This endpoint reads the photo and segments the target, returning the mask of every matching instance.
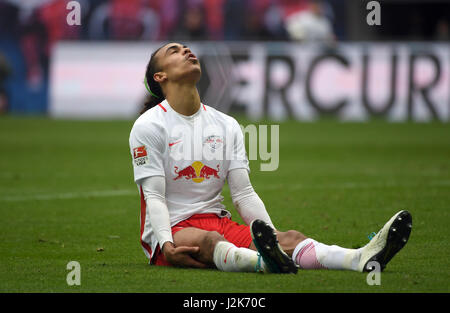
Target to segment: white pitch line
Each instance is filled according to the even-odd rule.
[[[139,194],[137,190],[105,190],[103,191],[74,192],[67,193],[47,194],[24,195],[10,196],[5,196],[7,197],[0,196],[0,201],[16,202],[19,201],[42,200],[63,200],[68,199],[87,198],[92,197],[96,198],[101,197],[131,196],[138,196]]]
[[[401,187],[405,188],[418,187],[450,187],[450,180],[444,180],[442,181],[435,181],[426,183],[414,184],[391,182],[380,182],[376,183],[358,182],[345,182],[338,184],[300,184],[300,183],[281,185],[282,184],[266,184],[255,187],[256,192],[261,191],[269,191],[273,190],[286,191],[291,191],[313,189],[356,189],[379,188],[384,188]],[[4,196],[0,196],[0,201],[13,202],[39,200],[60,200],[84,198],[118,197],[121,196],[139,196],[139,190],[123,189],[121,190],[108,190],[98,191],[76,192],[49,194],[45,194]]]
[[[281,185],[279,184],[275,185],[265,184],[254,188],[256,191],[261,190],[285,190],[292,191],[304,189],[356,189],[379,188],[387,188],[400,187],[404,188],[419,187],[450,187],[450,180],[445,181],[437,181],[426,183],[408,183],[386,182],[375,182],[371,183],[363,182],[345,182],[338,184],[299,184],[301,183]]]

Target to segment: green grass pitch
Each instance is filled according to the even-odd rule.
[[[330,119],[307,124],[291,121],[280,123],[280,162],[277,171],[265,172],[259,170],[260,160],[251,161],[251,179],[255,189],[265,203],[275,225],[281,230],[295,229],[321,242],[352,248],[364,245],[370,233],[378,230],[399,209],[408,209],[413,214],[413,230],[408,244],[391,262],[381,276],[381,285],[369,286],[366,282],[366,274],[346,271],[301,271],[296,275],[268,275],[252,273],[226,273],[215,270],[184,269],[149,266],[139,243],[139,200],[137,188],[133,181],[128,138],[133,121],[73,121],[34,117],[0,117],[0,292],[149,292],[196,293],[200,292],[241,293],[356,292],[449,292],[450,138],[450,123],[391,123],[380,121],[364,123],[341,123]],[[67,262],[79,261],[81,268],[81,286],[67,286]],[[226,187],[223,193],[226,205],[236,221],[242,222],[233,207]],[[241,125],[251,123],[239,118]]]

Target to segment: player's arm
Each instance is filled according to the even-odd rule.
[[[249,225],[254,219],[261,219],[270,225],[275,229],[263,202],[253,188],[249,176],[250,169],[245,149],[243,132],[237,121],[233,118],[232,123],[232,131],[234,132],[233,141],[233,146],[229,169],[227,175],[227,179],[233,203],[238,212],[246,224]]]
[[[144,198],[147,206],[150,224],[166,259],[170,263],[175,266],[200,267],[207,267],[203,263],[199,262],[192,257],[199,252],[199,247],[176,247],[172,235],[170,222],[170,218],[167,206],[165,202],[165,178],[162,176],[153,176],[143,179],[141,184],[144,195]]]
[[[243,168],[236,168],[228,172],[227,180],[230,188],[230,192],[233,204],[245,223],[248,225],[255,219],[261,219],[270,225],[275,229],[273,224],[263,202],[254,189],[251,184],[247,169]]]
[[[166,146],[165,131],[164,127],[157,122],[152,121],[144,123],[138,123],[134,125],[130,134],[130,150],[133,160],[133,165],[135,182],[142,187],[143,192],[150,224],[158,241],[162,251],[168,262],[176,266],[204,267],[204,265],[190,256],[198,253],[198,247],[176,247],[172,237],[169,212],[165,200],[165,184],[163,160]]]

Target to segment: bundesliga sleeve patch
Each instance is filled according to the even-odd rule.
[[[145,164],[148,162],[148,158],[146,148],[145,146],[141,146],[139,147],[133,148],[133,158],[136,165],[136,166],[140,166]]]

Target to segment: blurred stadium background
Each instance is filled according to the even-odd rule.
[[[4,114],[35,114],[78,118],[135,117],[146,95],[142,82],[146,64],[152,51],[164,42],[179,41],[188,44],[201,59],[204,73],[199,88],[203,102],[226,112],[240,111],[251,118],[283,119],[287,117],[309,120],[321,115],[334,115],[344,119],[366,119],[373,116],[381,116],[391,120],[448,120],[450,112],[449,81],[450,57],[449,38],[450,2],[446,0],[397,0],[381,1],[381,25],[368,25],[366,18],[371,11],[366,6],[369,1],[357,0],[116,0],[79,0],[81,11],[81,25],[68,25],[67,0],[0,0],[0,111]]]

